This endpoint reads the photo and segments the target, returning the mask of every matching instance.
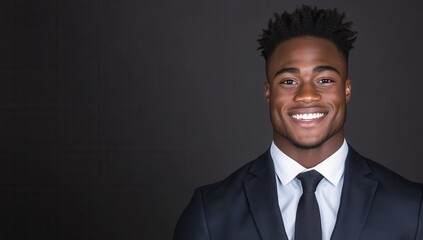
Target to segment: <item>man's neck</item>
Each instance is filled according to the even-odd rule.
[[[317,147],[313,148],[301,148],[295,145],[290,141],[284,138],[274,138],[275,145],[284,153],[288,156],[293,159],[306,168],[311,168],[317,165],[326,159],[338,150],[342,145],[344,140],[344,136],[343,132],[339,132],[327,140],[322,144]]]

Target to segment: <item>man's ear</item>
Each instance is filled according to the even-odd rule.
[[[269,81],[266,80],[264,86],[264,95],[267,102],[268,104],[270,101],[270,86]]]
[[[347,79],[345,85],[345,92],[346,102],[348,103],[350,99],[351,95],[351,83],[350,79]]]

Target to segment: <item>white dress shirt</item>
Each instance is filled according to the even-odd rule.
[[[319,207],[321,217],[322,229],[322,240],[329,240],[333,231],[339,207],[344,177],[345,160],[348,153],[348,147],[345,138],[342,146],[332,155],[313,168],[307,169],[294,160],[289,157],[280,150],[273,142],[270,148],[270,153],[274,163],[276,176],[276,181],[278,196],[278,201],[286,233],[289,240],[294,240],[296,213],[299,200],[302,194],[302,189],[301,182],[295,177],[300,173],[314,169],[324,176],[317,188],[315,193]]]

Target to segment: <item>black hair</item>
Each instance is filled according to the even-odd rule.
[[[336,9],[319,9],[304,5],[300,6],[293,13],[284,12],[280,15],[276,13],[274,14],[275,20],[270,19],[268,25],[268,29],[264,29],[262,34],[258,40],[260,46],[257,50],[261,50],[261,55],[267,60],[279,43],[296,37],[307,36],[311,36],[320,37],[329,40],[334,43],[343,54],[346,60],[348,61],[349,51],[353,48],[353,44],[357,37],[357,32],[351,30],[352,22],[345,22],[345,13],[341,13]]]

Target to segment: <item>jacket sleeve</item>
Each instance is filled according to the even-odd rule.
[[[416,236],[416,240],[420,240],[423,239],[423,185],[421,185],[422,189],[422,194],[420,207],[419,214],[419,219],[417,232]]]
[[[204,211],[203,202],[201,191],[197,189],[188,205],[180,217],[174,231],[174,240],[211,240],[208,230]]]

